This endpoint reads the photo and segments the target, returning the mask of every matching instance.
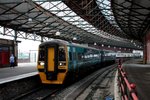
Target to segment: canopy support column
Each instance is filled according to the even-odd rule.
[[[14,50],[13,54],[14,52],[15,62],[15,66],[19,65],[18,64],[18,47],[17,36],[17,32],[18,31],[14,30],[15,34],[14,35]]]
[[[144,46],[144,62],[148,64],[150,64],[150,31],[148,31],[148,33],[145,37],[144,43],[145,41]]]

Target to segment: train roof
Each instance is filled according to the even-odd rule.
[[[41,46],[52,44],[58,44],[65,45],[69,45],[69,42],[63,40],[57,39],[52,39],[54,40],[47,41],[40,44],[40,46]]]
[[[47,41],[40,44],[40,46],[51,44],[58,44],[62,45],[75,46],[79,47],[93,49],[98,50],[100,50],[92,47],[91,47],[79,44],[75,43],[62,40],[58,39],[52,39],[54,40]]]

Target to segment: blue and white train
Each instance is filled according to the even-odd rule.
[[[69,79],[75,80],[76,78],[81,77],[82,77],[83,74],[88,74],[89,71],[96,69],[101,68],[106,64],[111,64],[115,62],[115,55],[110,55],[110,51],[111,53],[112,51],[105,50],[101,50],[90,47],[77,44],[68,42],[66,41],[55,39],[57,40],[53,40],[40,44],[39,49],[38,64],[37,66],[42,83],[49,84],[63,84]]]

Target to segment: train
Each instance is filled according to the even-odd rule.
[[[113,51],[107,50],[102,50],[87,46],[74,43],[62,40],[56,39],[53,40],[41,43],[39,46],[38,54],[38,58],[37,67],[41,81],[45,84],[64,84],[67,82],[73,81],[80,77],[81,77],[85,74],[88,74],[93,70],[101,68],[105,65],[107,64],[111,64],[115,63],[115,55],[111,55]]]
[[[142,55],[139,53],[123,53],[119,52],[115,54],[116,56],[116,58],[142,58]]]

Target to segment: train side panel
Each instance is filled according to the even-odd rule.
[[[102,50],[101,53],[102,61],[102,65],[105,66],[115,63],[116,59],[116,56],[115,56],[113,51],[109,50]]]
[[[99,50],[92,49],[79,47],[77,46],[70,46],[68,47],[69,61],[69,67],[68,65],[69,71],[69,75],[67,76],[71,76],[73,79],[74,80],[79,77],[82,77],[83,74],[87,74],[87,72],[89,72],[94,69],[96,69],[97,66],[95,66],[101,63],[101,55]],[[99,67],[101,67],[100,64]]]

